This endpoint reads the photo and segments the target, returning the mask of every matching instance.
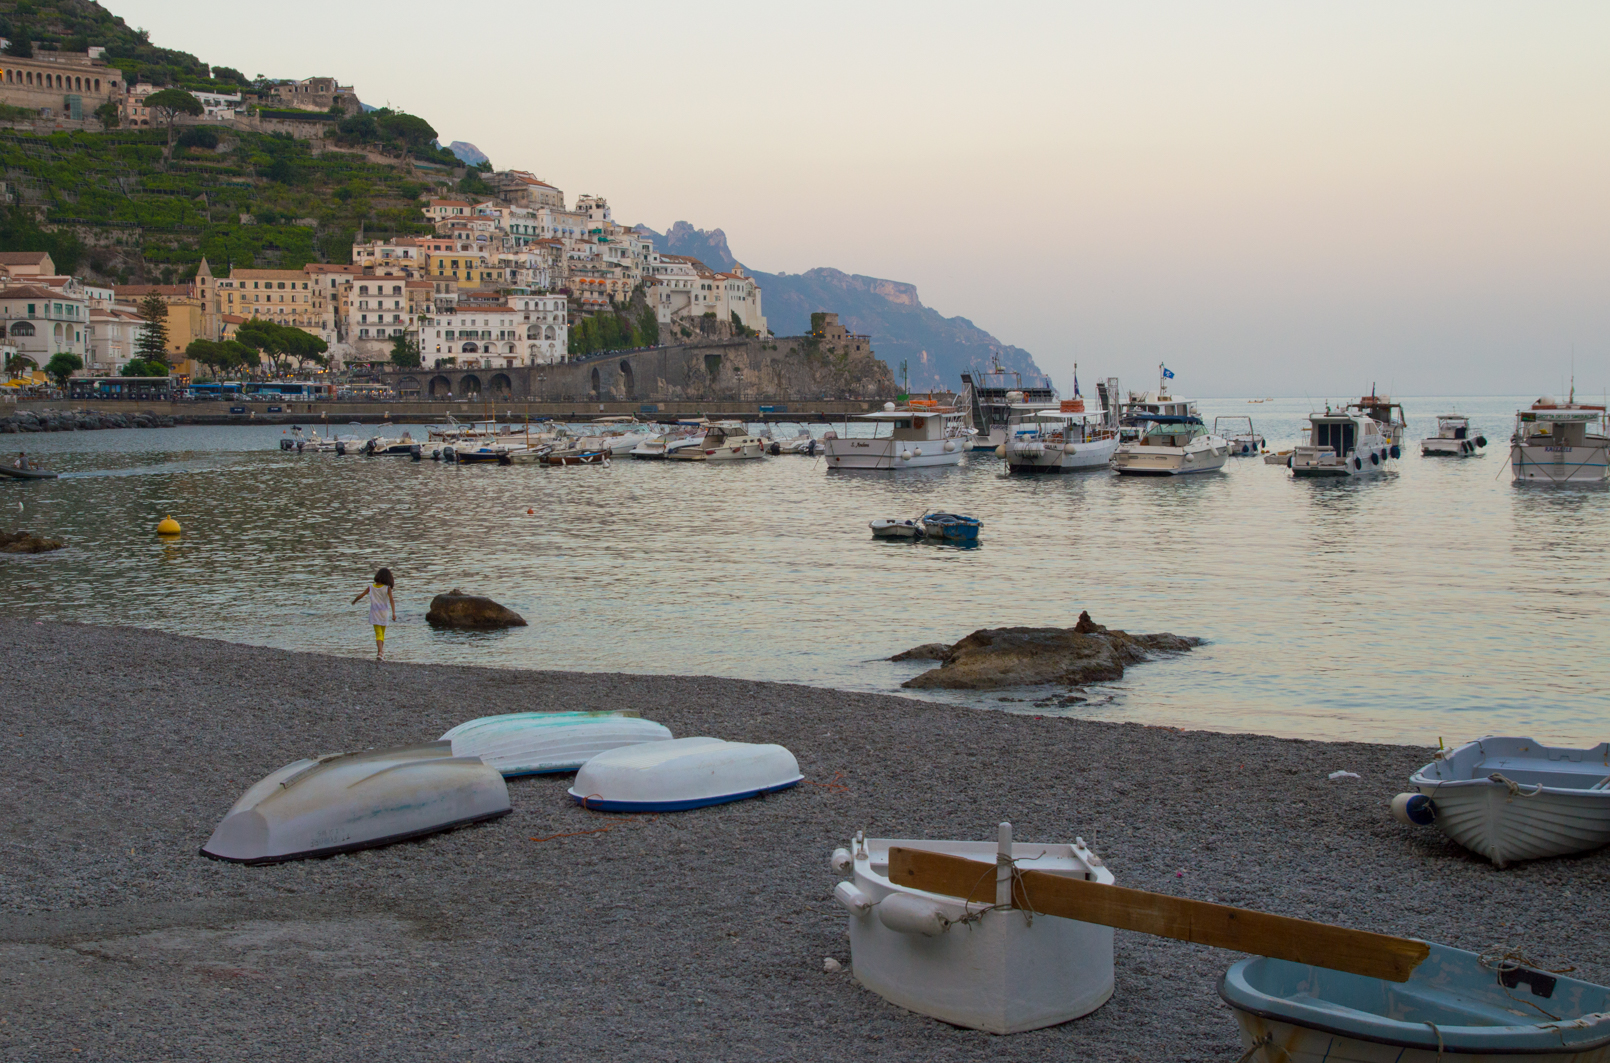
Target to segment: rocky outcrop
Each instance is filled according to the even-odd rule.
[[[1126,667],[1146,660],[1156,653],[1179,653],[1201,644],[1201,639],[1164,633],[1132,635],[1120,630],[1110,630],[1093,622],[1085,611],[1074,628],[1041,628],[1017,627],[977,630],[936,657],[934,643],[916,647],[891,659],[939,659],[940,666],[902,683],[905,688],[979,690],[1053,684],[1069,686],[1120,679]]]
[[[19,554],[35,554],[62,549],[65,544],[59,540],[42,537],[28,532],[18,532],[12,533],[0,532],[0,553]]]
[[[171,427],[178,423],[174,417],[140,412],[130,414],[106,413],[90,410],[60,410],[46,408],[38,410],[21,410],[7,417],[0,417],[0,433],[13,434],[63,431],[129,428]]]
[[[426,616],[427,622],[434,627],[474,630],[489,630],[527,625],[527,621],[518,614],[487,597],[467,594],[456,588],[446,594],[434,596]]]

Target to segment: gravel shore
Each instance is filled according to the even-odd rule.
[[[1006,819],[1022,841],[1089,840],[1123,884],[1480,949],[1500,942],[1572,961],[1589,980],[1610,981],[1610,931],[1603,918],[1610,852],[1496,870],[1441,837],[1393,823],[1385,805],[1429,753],[1408,747],[1311,742],[1016,715],[804,687],[707,678],[520,671],[373,662],[279,651],[145,631],[0,619],[7,654],[0,699],[0,1060],[948,1060],[1237,1061],[1240,1040],[1214,985],[1236,955],[1119,932],[1113,1000],[1084,1020],[1005,1038],[950,1027],[889,1005],[851,980],[845,912],[832,900],[828,854],[862,827],[871,835],[986,839]],[[766,799],[648,819],[583,812],[565,796],[570,775],[510,780],[513,815],[426,840],[322,860],[255,868],[204,860],[196,851],[246,785],[299,756],[434,738],[471,716],[519,710],[634,708],[677,733],[786,744],[812,783]],[[845,972],[824,973],[824,957],[842,960]],[[1363,778],[1329,782],[1338,768]]]

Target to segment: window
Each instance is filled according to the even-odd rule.
[[[12,326],[10,331],[13,336],[31,336],[35,335],[35,327],[31,324],[25,321],[19,321]],[[33,306],[31,304],[28,309],[31,315],[33,311]]]

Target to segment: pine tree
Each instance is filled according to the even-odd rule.
[[[136,351],[140,360],[168,365],[168,331],[167,326],[168,306],[159,294],[153,292],[142,299],[138,306],[139,316],[146,322],[136,341]]]

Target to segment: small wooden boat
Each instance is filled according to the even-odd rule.
[[[595,465],[610,465],[612,456],[608,449],[598,449],[572,450],[556,450],[540,455],[539,460],[541,464],[552,466]]]
[[[1250,1059],[1278,1060],[1282,1063],[1453,1063],[1508,1063],[1520,1059],[1551,1063],[1601,1063],[1610,1057],[1610,989],[1526,966],[1508,957],[1485,956],[1431,943],[1428,956],[1402,984],[1268,957],[1244,960],[1231,967],[1218,986],[1221,997],[1231,1006]]]
[[[672,739],[671,729],[630,712],[526,712],[485,717],[462,723],[442,735],[442,740],[450,742],[455,756],[476,756],[506,777],[573,771],[600,753],[623,746]]]
[[[793,787],[802,779],[795,757],[781,745],[729,742],[709,737],[691,737],[616,748],[595,756],[581,767],[569,792],[575,801],[590,809],[627,812],[680,811],[741,800]]]
[[[1610,742],[1583,749],[1547,747],[1530,738],[1490,736],[1453,748],[1414,773],[1410,780],[1417,792],[1398,795],[1393,804],[1394,814],[1403,822],[1423,825],[1435,823],[1448,837],[1501,867],[1513,862],[1585,851],[1610,843]]]
[[[45,479],[58,478],[59,474],[55,472],[36,469],[19,469],[9,465],[0,465],[0,475],[16,479]]]
[[[978,519],[966,516],[948,513],[935,512],[925,515],[921,520],[926,536],[954,542],[973,542],[977,540],[981,524]]]
[[[201,850],[203,855],[227,861],[260,864],[322,856],[385,845],[504,815],[511,809],[503,776],[476,757],[455,756],[448,741],[416,746],[345,753],[295,761],[254,784],[233,806]]]
[[[868,522],[874,538],[887,539],[902,539],[913,540],[923,537],[924,530],[921,524],[915,520],[878,519]]]

